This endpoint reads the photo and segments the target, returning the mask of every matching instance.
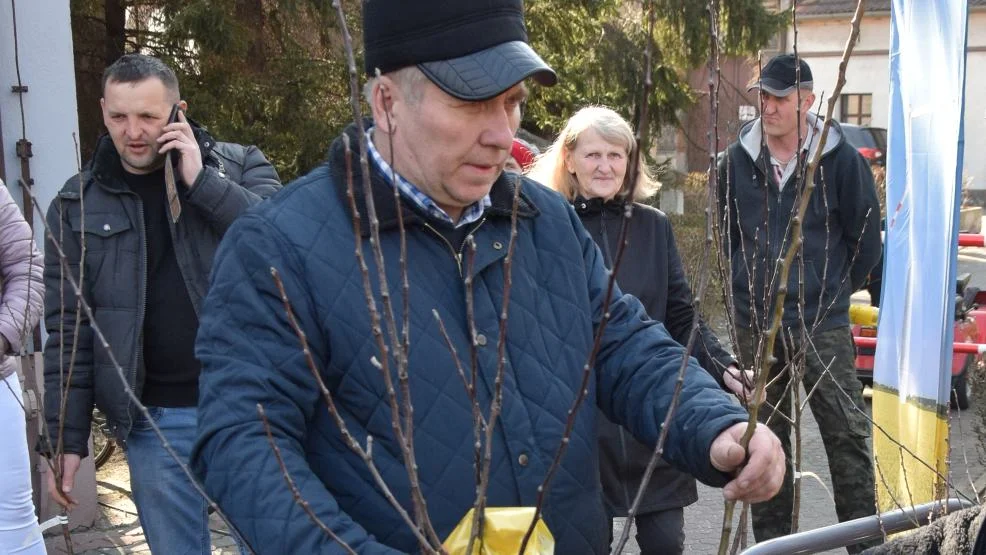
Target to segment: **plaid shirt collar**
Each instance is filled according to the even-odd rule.
[[[464,209],[457,223],[426,194],[419,189],[412,183],[393,170],[374,145],[372,138],[373,127],[366,131],[367,142],[370,158],[380,171],[387,183],[397,187],[402,197],[431,217],[458,228],[477,221],[481,218],[486,209],[492,205],[490,195],[486,195],[477,202]]]

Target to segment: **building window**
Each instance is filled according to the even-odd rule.
[[[865,126],[871,124],[872,108],[872,94],[842,94],[840,98],[840,110],[842,122]]]

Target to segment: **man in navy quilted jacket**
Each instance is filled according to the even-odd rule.
[[[374,119],[362,137],[354,125],[344,132],[354,152],[348,154],[341,137],[331,145],[327,162],[236,223],[219,250],[197,342],[201,363],[199,436],[192,463],[207,489],[258,553],[342,553],[343,547],[309,518],[287,486],[256,407],[262,406],[285,466],[314,515],[351,549],[364,554],[421,551],[419,541],[378,487],[366,463],[349,448],[311,372],[271,274],[276,268],[318,370],[349,432],[365,447],[371,435],[373,461],[389,490],[410,515],[414,513],[401,445],[393,430],[387,386],[376,364],[386,356],[396,385],[398,360],[378,352],[354,244],[361,243],[380,311],[379,274],[371,250],[368,204],[375,205],[388,285],[398,328],[404,323],[401,280],[401,221],[406,232],[409,327],[408,379],[413,405],[413,442],[420,485],[437,538],[444,539],[474,503],[474,430],[470,400],[434,314],[439,315],[460,358],[468,367],[474,345],[479,403],[487,414],[495,389],[499,344],[503,346],[503,407],[493,435],[488,506],[532,506],[559,444],[603,315],[608,276],[598,249],[565,199],[528,179],[502,172],[527,94],[525,79],[552,86],[556,75],[528,45],[521,0],[374,0],[363,3],[366,72],[373,77],[365,88]],[[690,359],[664,453],[669,462],[707,483],[725,487],[725,497],[757,502],[775,494],[783,477],[783,456],[776,436],[758,427],[747,454],[737,443],[748,414]],[[648,319],[639,301],[616,290],[586,398],[645,443],[656,445],[685,352],[660,324]],[[546,495],[543,514],[559,553],[606,553],[609,535],[598,478],[594,409],[585,405],[576,415],[568,449]],[[511,243],[511,211],[518,186],[517,233],[512,259],[508,323],[501,338],[499,316],[504,308],[506,259]],[[358,151],[367,148],[371,195],[364,195]],[[361,218],[357,232],[347,195],[347,171],[353,171],[354,204]],[[471,333],[466,297],[471,294],[475,335]]]

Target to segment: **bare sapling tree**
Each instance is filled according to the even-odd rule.
[[[709,74],[708,87],[710,103],[711,125],[708,132],[709,148],[709,165],[707,171],[707,199],[710,207],[706,210],[706,222],[704,244],[705,255],[701,259],[698,272],[699,282],[693,299],[694,315],[685,348],[685,355],[680,364],[670,405],[663,420],[659,438],[627,515],[627,524],[623,529],[620,537],[613,549],[614,554],[622,553],[629,538],[630,523],[636,514],[643,499],[648,484],[658,463],[663,455],[664,447],[678,404],[689,360],[688,356],[693,352],[700,333],[701,304],[708,282],[708,269],[714,241],[713,224],[715,217],[712,211],[717,185],[716,146],[718,142],[718,83],[719,59],[718,26],[719,0],[709,0],[707,7],[709,16],[710,52],[707,66]],[[655,11],[651,5],[649,21],[648,43],[645,52],[645,77],[644,108],[650,84],[651,56]],[[641,110],[642,117],[637,127],[638,133],[646,126],[646,110]]]
[[[331,392],[325,384],[320,372],[312,356],[306,335],[298,323],[278,271],[271,267],[271,275],[278,289],[289,323],[299,340],[307,364],[326,403],[328,411],[336,423],[346,443],[366,464],[375,482],[391,505],[399,514],[415,535],[421,545],[430,546],[429,540],[425,538],[422,531],[393,494],[374,463],[372,456],[373,437],[368,435],[365,449],[349,430],[337,407]],[[323,530],[329,528],[314,513],[307,502],[293,486],[294,481],[287,471],[280,456],[280,451],[271,432],[267,437],[282,470],[282,474],[286,482],[291,489],[295,500],[319,528]],[[262,406],[258,404],[258,414],[263,422],[266,430],[270,430],[270,425]],[[331,537],[347,549],[352,549],[333,533]],[[425,552],[433,553],[433,549]]]
[[[858,0],[851,23],[851,30],[840,61],[838,78],[835,89],[830,97],[823,127],[818,141],[818,145],[806,169],[803,187],[796,214],[791,220],[791,230],[786,242],[784,256],[776,261],[773,274],[776,279],[776,292],[773,309],[770,315],[770,326],[759,348],[759,357],[761,365],[757,370],[754,400],[749,409],[750,415],[747,429],[741,439],[741,446],[746,448],[757,424],[757,418],[761,405],[759,398],[765,390],[771,366],[775,360],[773,353],[776,339],[781,328],[789,272],[796,255],[802,246],[801,225],[814,190],[814,175],[822,154],[831,124],[835,105],[845,81],[845,75],[849,60],[855,47],[864,10],[865,0]],[[724,555],[729,547],[735,501],[727,500],[725,504],[722,532],[719,549],[720,555]]]
[[[372,331],[377,344],[379,357],[373,363],[380,371],[384,381],[392,415],[392,428],[400,445],[410,484],[416,524],[426,533],[431,549],[440,548],[440,541],[427,515],[427,505],[420,488],[413,444],[413,409],[407,372],[407,355],[406,344],[398,333],[386,272],[383,252],[380,242],[379,223],[371,189],[366,132],[363,122],[359,93],[358,77],[352,43],[341,0],[336,0],[332,3],[338,15],[350,81],[350,99],[353,118],[359,138],[359,156],[362,179],[362,189],[369,223],[371,248],[378,275],[381,301],[384,309],[384,317],[390,337],[389,347],[381,327],[381,318],[373,292],[367,263],[362,251],[361,233],[355,235],[356,253],[362,275],[367,305],[371,318]],[[407,287],[406,241],[404,224],[400,221],[399,229],[401,246],[400,270],[402,283]],[[394,386],[390,368],[391,346],[395,352],[401,395],[399,400]],[[359,230],[360,222],[358,212],[353,210],[354,229]],[[394,196],[399,217],[401,213],[399,196]],[[404,338],[408,337],[409,330],[405,325]],[[404,294],[405,302],[408,296],[405,288]]]
[[[94,335],[94,346],[103,349],[121,384],[123,390],[131,402],[145,419],[165,450],[190,481],[193,487],[215,513],[228,525],[230,532],[245,550],[252,553],[252,549],[222,510],[206,493],[200,482],[170,444],[130,385],[126,370],[121,366],[101,329],[87,300],[82,286],[84,275],[84,259],[77,260],[70,258],[63,247],[66,231],[60,226],[58,238],[47,221],[32,187],[22,181],[21,185],[30,196],[44,226],[45,235],[59,260],[61,271],[61,288],[67,283],[79,311],[76,316],[74,338],[69,355],[69,372],[63,373],[64,362],[60,359],[61,399],[58,420],[58,438],[49,458],[50,471],[54,472],[59,493],[64,496],[61,484],[64,469],[59,461],[63,460],[62,443],[62,433],[66,417],[66,401],[79,345],[77,339],[78,323],[85,320]],[[83,227],[79,233],[80,246],[85,243],[85,232]],[[43,440],[51,448],[50,429]],[[62,207],[56,204],[56,209],[60,215]],[[80,186],[80,203],[84,194]],[[64,305],[59,308],[64,316]],[[78,266],[78,271],[73,271],[73,266]],[[60,298],[65,299],[64,289]],[[64,335],[64,326],[59,331]],[[84,252],[84,248],[80,248],[80,253]]]
[[[286,293],[275,268],[270,269],[281,293],[285,309],[306,355],[310,369],[320,388],[328,409],[350,448],[362,458],[387,499],[411,529],[424,553],[440,553],[444,551],[428,515],[427,505],[418,480],[414,446],[413,408],[408,370],[408,355],[410,344],[409,306],[410,288],[407,265],[406,234],[399,191],[394,189],[400,247],[399,263],[403,318],[402,325],[398,326],[387,278],[378,217],[371,189],[368,148],[359,95],[359,83],[351,37],[340,0],[333,1],[339,19],[349,77],[351,107],[359,143],[362,196],[370,231],[370,254],[377,271],[382,311],[378,307],[366,254],[361,240],[363,219],[357,203],[351,161],[353,153],[348,136],[344,135],[348,199],[353,221],[355,244],[354,252],[362,277],[363,289],[377,351],[371,362],[381,373],[392,416],[391,428],[398,442],[411,487],[411,498],[414,514],[413,519],[394,496],[377,470],[372,458],[372,437],[368,437],[366,448],[362,447],[349,431],[329,390],[326,386],[308,348],[307,339],[295,319]],[[516,238],[516,213],[519,200],[519,186],[514,197],[510,244],[504,270],[506,277],[504,299],[500,317],[501,322],[496,389],[488,417],[483,417],[475,388],[478,363],[476,332],[472,317],[471,288],[475,245],[469,240],[468,273],[465,279],[470,316],[471,355],[471,378],[467,378],[454,346],[437,311],[433,312],[473,408],[477,497],[470,546],[480,535],[492,446],[492,435],[502,400],[501,386],[505,356],[505,332],[508,316],[510,265]],[[396,366],[400,395],[395,387],[391,366],[392,359]],[[306,511],[322,530],[325,526],[307,507]],[[295,499],[304,509],[308,505],[297,493]],[[270,429],[261,407],[257,407],[266,425]],[[282,468],[289,485],[291,479]],[[484,442],[481,430],[486,430]],[[480,447],[485,443],[485,453]]]
[[[273,435],[269,421],[261,404],[257,404],[258,413],[264,426],[266,436],[277,461],[282,474],[296,501],[303,509],[312,521],[325,534],[331,538],[343,548],[349,555],[356,555],[355,551],[326,525],[319,518],[315,513],[308,502],[304,500],[297,486],[291,477]],[[372,442],[368,442],[368,449],[371,449]],[[283,284],[280,284],[280,288],[283,288]]]
[[[562,441],[539,489],[534,518],[528,530],[521,547],[523,553],[537,523],[551,479],[560,465],[574,427],[575,417],[588,394],[589,383],[609,317],[609,309],[616,284],[616,277],[629,241],[629,223],[633,213],[633,202],[626,202],[617,242],[618,248],[613,260],[603,304],[603,315],[596,329],[593,347],[584,366],[579,392],[567,414],[566,426]],[[638,174],[648,120],[649,98],[654,85],[652,75],[654,39],[654,30],[656,19],[656,9],[653,1],[648,1],[644,11],[647,22],[646,44],[644,51],[644,77],[641,89],[634,144],[628,159],[627,181],[630,185],[626,198],[632,199],[638,183]],[[688,363],[688,355],[694,348],[698,330],[698,313],[696,312],[668,411],[662,425],[658,441],[629,514],[630,519],[637,509],[648,481],[663,451],[663,447],[676,409]],[[613,550],[614,554],[622,552],[628,538],[630,526],[626,526]]]

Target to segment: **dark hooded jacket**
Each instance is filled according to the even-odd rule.
[[[783,317],[784,327],[799,327],[803,321],[815,332],[849,325],[848,312],[850,295],[865,284],[869,273],[881,257],[880,210],[869,165],[845,139],[837,122],[833,120],[814,179],[815,186],[802,225],[803,245],[789,272]],[[784,255],[789,239],[792,218],[796,213],[803,181],[796,170],[781,188],[773,175],[768,152],[763,148],[759,119],[743,126],[737,139],[720,159],[718,192],[724,232],[724,249],[730,258],[736,324],[745,328],[766,329],[778,286],[772,283],[776,260]],[[808,123],[815,129],[808,147],[800,152],[802,169],[807,167],[808,154],[816,151],[822,123],[814,114],[808,113]]]
[[[617,281],[623,292],[638,297],[650,318],[663,323],[673,339],[683,346],[687,343],[696,313],[692,303],[693,296],[687,281],[669,220],[662,211],[635,202],[627,233],[629,241],[617,272]],[[625,429],[602,416],[599,421],[600,472],[607,509],[611,516],[625,516],[640,486],[641,480],[654,450],[637,440]],[[619,238],[626,201],[617,199],[606,201],[600,198],[586,199],[578,196],[573,204],[583,224],[601,250],[607,267],[612,268],[619,244]],[[675,469],[662,459],[652,476],[638,510],[639,514],[686,506],[698,500],[694,478]],[[735,362],[706,323],[699,319],[699,334],[693,354],[699,364],[723,386],[723,370]]]
[[[85,239],[85,257],[82,290],[108,346],[96,335],[85,310],[76,318],[76,297],[56,246],[49,237],[45,244],[45,325],[49,335],[45,347],[45,413],[52,440],[57,442],[59,429],[63,430],[63,452],[86,456],[93,406],[99,407],[118,441],[126,441],[137,411],[124,387],[112,361],[121,365],[128,385],[140,399],[144,376],[141,337],[146,306],[147,260],[144,214],[141,199],[124,181],[122,163],[109,135],[104,135],[98,142],[92,159],[82,173],[69,179],[47,209],[47,224],[59,243],[73,280],[79,280],[83,230]],[[203,168],[191,189],[178,184],[182,213],[171,229],[176,259],[188,294],[197,315],[206,291],[214,254],[224,233],[240,214],[281,188],[276,171],[257,147],[215,141],[206,131],[193,125],[203,158]],[[65,419],[61,429],[58,422],[63,379],[68,380]],[[42,441],[38,450],[49,452],[49,446]]]
[[[410,342],[406,373],[413,406],[414,439],[419,481],[436,534],[443,540],[472,506],[476,495],[472,406],[436,314],[464,366],[471,359],[466,274],[470,275],[476,342],[477,399],[487,415],[503,344],[503,406],[493,437],[488,506],[532,506],[565,432],[568,412],[580,389],[608,282],[600,252],[563,197],[519,175],[502,174],[491,187],[491,206],[467,229],[477,248],[472,258],[453,248],[430,220],[403,201],[397,207],[392,188],[374,164],[369,177],[385,268],[378,273],[371,247],[359,164],[346,158],[342,139],[334,141],[327,162],[236,222],[220,246],[195,350],[204,367],[200,379],[199,436],[191,461],[205,488],[258,553],[341,553],[345,550],[310,520],[285,484],[256,407],[262,405],[286,467],[312,512],[357,553],[417,552],[419,543],[375,483],[367,464],[348,446],[317,385],[271,274],[276,269],[313,361],[349,431],[363,446],[372,435],[374,464],[403,507],[411,511],[408,473],[393,428],[387,386],[371,359],[379,359],[355,245],[361,244],[376,292],[382,272],[392,294],[395,322],[408,321]],[[556,554],[608,553],[609,533],[599,482],[595,406],[653,446],[672,395],[683,351],[662,325],[649,319],[637,299],[616,291],[583,407],[573,417],[571,439],[546,495],[543,516],[556,541]],[[708,453],[713,439],[730,425],[747,420],[746,412],[692,362],[668,436],[667,459],[708,483],[722,486],[728,478],[712,468]],[[499,334],[515,190],[519,195],[515,244],[511,257],[509,317],[503,338]],[[347,166],[354,168],[355,204],[363,217],[357,234],[346,193]],[[408,298],[402,298],[400,214],[405,227]],[[350,128],[350,145],[360,143]]]

